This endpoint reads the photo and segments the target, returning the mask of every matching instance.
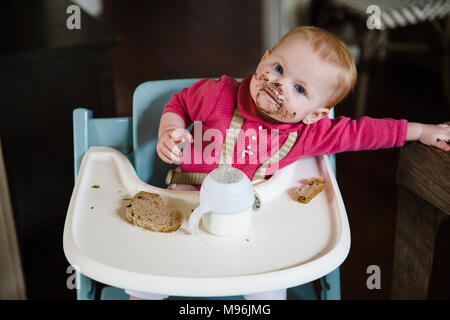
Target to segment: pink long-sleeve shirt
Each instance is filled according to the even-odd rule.
[[[262,162],[282,145],[291,131],[298,131],[297,141],[289,152],[279,163],[269,166],[266,172],[267,176],[303,157],[337,153],[346,151],[369,150],[384,148],[400,147],[405,143],[407,120],[379,119],[364,117],[356,121],[342,116],[336,119],[324,118],[313,124],[295,123],[272,124],[260,119],[249,90],[251,76],[246,77],[241,83],[230,77],[224,75],[219,80],[209,79],[203,79],[173,95],[168,103],[164,108],[163,113],[170,112],[178,114],[185,121],[185,128],[194,122],[191,133],[194,137],[194,144],[187,143],[183,151],[180,169],[185,172],[204,172],[208,173],[217,168],[222,145],[236,106],[245,120],[234,151],[233,166],[243,171],[251,180],[255,172]]]

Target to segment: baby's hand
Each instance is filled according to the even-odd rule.
[[[448,143],[450,140],[450,126],[446,124],[432,125],[426,124],[422,124],[419,133],[417,140],[424,144],[433,146],[445,151],[450,151],[450,146]]]
[[[193,144],[193,138],[191,134],[187,130],[183,129],[176,129],[174,130],[167,130],[159,139],[157,145],[157,152],[160,158],[165,162],[170,164],[175,163],[179,163],[182,155],[182,151],[176,146],[186,140]]]

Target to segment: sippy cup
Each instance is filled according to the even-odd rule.
[[[209,173],[203,181],[200,193],[200,201],[199,205],[192,213],[189,219],[189,229],[192,234],[198,233],[198,226],[201,219],[204,226],[210,233],[221,236],[235,236],[244,234],[250,229],[252,218],[252,213],[260,208],[261,204],[261,200],[258,194],[253,189],[251,181],[248,178],[241,170],[228,166],[222,166]]]

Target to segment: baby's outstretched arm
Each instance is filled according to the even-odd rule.
[[[433,146],[445,151],[450,151],[450,146],[447,141],[450,141],[450,126],[446,124],[433,125],[427,124],[416,123],[410,122],[407,127],[406,141],[419,141],[424,144]]]
[[[158,135],[157,152],[159,156],[164,162],[172,164],[172,163],[180,161],[182,153],[180,149],[176,145],[187,140],[191,143],[193,143],[193,137],[188,131],[184,129],[185,125],[184,121],[178,114],[171,112],[167,112],[162,115],[160,123]]]

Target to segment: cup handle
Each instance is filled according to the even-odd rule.
[[[210,210],[209,209],[206,205],[200,205],[190,214],[188,225],[189,223],[189,229],[190,233],[194,235],[198,233],[198,228],[201,217]]]
[[[260,195],[254,190],[254,202],[252,208],[255,211],[259,210],[261,208],[262,204],[262,199]]]

